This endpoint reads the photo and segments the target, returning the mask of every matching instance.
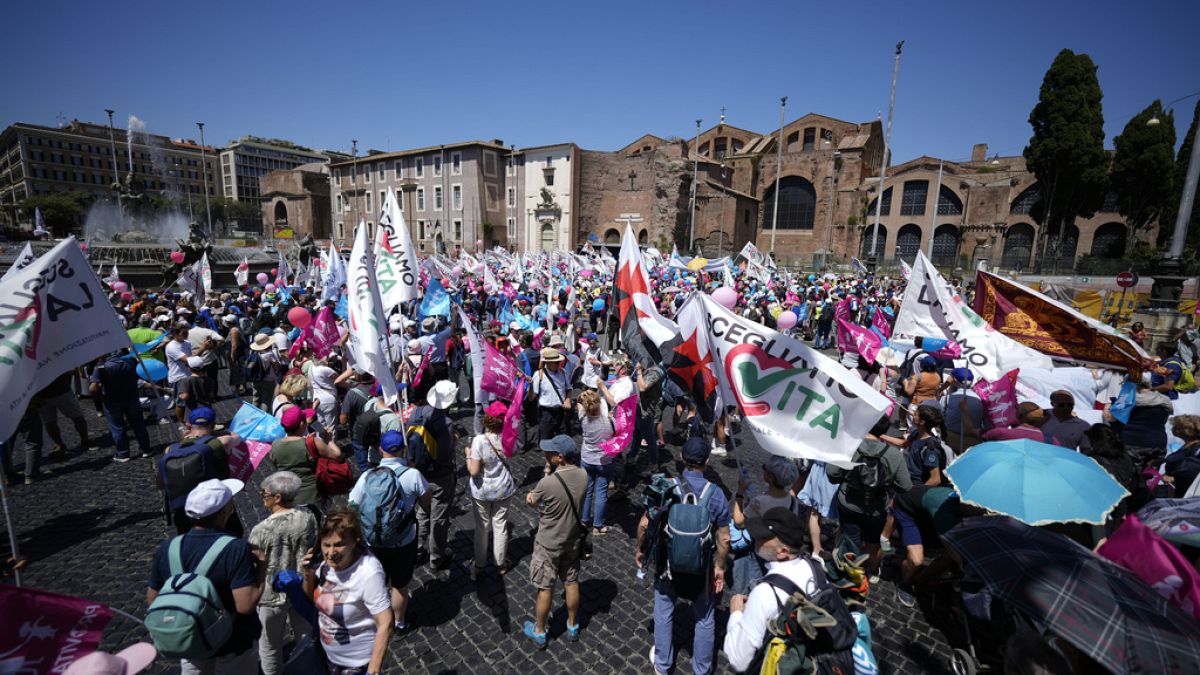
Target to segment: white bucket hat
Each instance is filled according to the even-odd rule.
[[[454,383],[448,380],[440,380],[430,390],[427,395],[426,400],[429,405],[436,409],[447,409],[455,402],[458,392],[458,386]]]

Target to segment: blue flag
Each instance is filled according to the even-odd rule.
[[[419,316],[423,318],[430,316],[450,316],[450,298],[448,293],[437,279],[431,278],[426,288],[419,310]]]
[[[501,299],[502,305],[498,313],[498,319],[501,324],[500,329],[501,333],[507,335],[509,330],[509,324],[513,321],[512,302],[506,295]]]
[[[340,296],[334,310],[334,314],[344,321],[348,322],[349,320],[347,294],[343,292]]]
[[[1118,420],[1123,424],[1127,424],[1136,402],[1136,384],[1127,380],[1122,386],[1119,394],[1110,407],[1110,412],[1114,418]]]

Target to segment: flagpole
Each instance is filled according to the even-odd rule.
[[[7,488],[8,484],[8,478],[6,474],[0,478],[0,501],[3,505],[5,521],[15,566],[22,560],[19,553],[18,543],[14,528],[9,505]],[[20,571],[14,567],[14,577],[16,586],[21,588]],[[12,449],[6,445],[6,452],[11,453]]]

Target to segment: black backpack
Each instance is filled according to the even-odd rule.
[[[259,353],[254,351],[249,351],[246,355],[242,367],[243,375],[246,382],[261,382],[267,380],[269,376],[269,370],[267,366]]]
[[[871,456],[857,453],[853,461],[861,462],[847,473],[844,482],[847,501],[857,504],[867,506],[880,504],[886,495],[886,478],[882,464],[882,455]]]
[[[183,508],[189,492],[203,481],[216,478],[222,479],[227,477],[227,468],[223,471],[209,443],[214,437],[210,435],[190,439],[186,439],[172,445],[164,455],[160,458],[158,468],[165,500],[169,511]]]
[[[352,438],[358,442],[363,448],[376,447],[381,443],[381,416],[378,410],[364,408],[355,419],[352,429]]]
[[[829,580],[822,565],[815,564],[812,559],[804,558],[812,572],[817,591],[810,596],[784,575],[768,574],[760,581],[789,594],[786,603],[773,593],[779,609],[777,616],[768,622],[768,632],[756,658],[756,663],[761,664],[772,642],[778,640],[775,673],[855,673],[853,648],[858,635],[857,625],[839,591]]]

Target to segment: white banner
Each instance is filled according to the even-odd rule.
[[[282,251],[279,251],[276,272],[275,285],[281,289],[287,286],[292,273],[290,266]]]
[[[472,364],[472,373],[474,392],[475,410],[473,415],[474,431],[476,435],[482,433],[481,418],[481,412],[484,402],[483,393],[481,388],[484,365],[484,346],[470,319],[459,304],[457,310],[459,318],[464,327],[467,342],[470,346],[470,356]]]
[[[204,284],[201,271],[201,260],[191,265],[183,268],[178,278],[176,283],[185,291],[192,294],[197,300],[198,305],[204,300]]]
[[[697,294],[683,306],[678,317],[680,331],[687,341],[676,350],[695,357],[689,371],[698,370],[703,381],[713,378],[723,401],[736,403],[759,444],[771,454],[820,460],[848,468],[862,439],[890,406],[892,402],[835,361],[795,339],[730,312],[706,294]],[[686,379],[693,373],[672,370]]]
[[[203,301],[207,293],[213,289],[212,280],[212,273],[211,266],[207,257],[207,253],[204,252],[199,263],[199,273],[203,288],[199,296],[198,300]]]
[[[386,332],[386,321],[379,290],[379,285],[374,273],[375,265],[365,225],[360,224],[357,229],[348,269],[348,300],[350,344],[356,367],[372,374],[380,385],[387,405],[392,406],[398,397],[394,374],[383,347],[382,340]]]
[[[18,255],[11,266],[0,279],[0,282],[6,281],[10,276],[23,269],[29,266],[37,258],[34,254],[30,243],[26,243],[26,245]]]
[[[333,301],[337,302],[340,297],[341,287],[347,283],[347,274],[344,261],[331,240],[329,252],[327,254],[328,258],[323,268],[321,302]]]
[[[32,396],[61,374],[114,350],[132,345],[106,297],[105,292],[74,238],[63,241],[31,264],[0,282],[0,438],[7,439],[12,435]]]
[[[923,252],[918,252],[893,331],[897,335],[943,338],[955,341],[961,346],[963,357],[980,378],[993,381],[1011,370],[1035,368],[1048,370],[1054,368],[1050,358],[997,332],[965,304],[959,296],[953,294],[948,284],[928,259]]]
[[[377,264],[376,273],[380,286],[380,293],[383,300],[383,311],[385,315],[401,303],[415,299],[418,294],[418,267],[417,258],[410,234],[393,191],[389,188],[380,216],[374,251]]]
[[[243,260],[237,267],[234,273],[236,282],[239,287],[246,286],[248,283],[249,266],[248,259],[245,255]]]

